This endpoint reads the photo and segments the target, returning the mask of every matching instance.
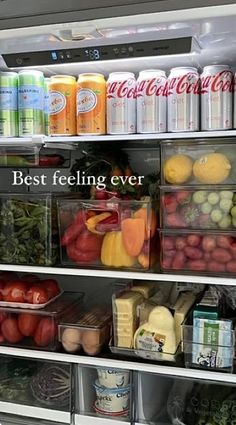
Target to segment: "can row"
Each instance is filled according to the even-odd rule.
[[[77,83],[75,76],[61,75],[45,78],[42,72],[29,70],[20,71],[19,75],[12,73],[0,73],[0,136],[29,136],[35,134],[66,135],[102,134],[161,133],[166,131],[173,132],[208,130],[226,130],[236,126],[236,113],[233,121],[233,96],[235,79],[229,66],[221,65],[213,65],[204,67],[203,73],[200,75],[195,67],[178,67],[172,69],[168,78],[164,70],[141,70],[137,82],[132,72],[114,72],[110,74],[107,83],[103,75],[94,73],[80,74]]]

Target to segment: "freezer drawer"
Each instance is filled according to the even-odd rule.
[[[21,359],[10,357],[2,357],[0,367],[1,380],[0,385],[0,413],[12,414],[31,418],[40,419],[71,424],[71,409],[72,403],[71,394],[72,382],[71,365],[63,363],[47,362]]]

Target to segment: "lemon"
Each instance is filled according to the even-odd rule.
[[[167,159],[164,164],[164,177],[167,182],[173,184],[182,184],[188,181],[192,175],[192,171],[193,163],[192,159],[186,155],[180,154],[176,154]]]
[[[196,160],[193,166],[193,173],[196,179],[200,182],[206,184],[218,184],[222,183],[227,180],[230,174],[231,165],[228,159],[224,154],[218,153],[211,153],[202,156]]]

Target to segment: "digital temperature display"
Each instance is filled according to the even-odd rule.
[[[100,50],[96,48],[97,49],[86,49],[84,50],[85,58],[90,60],[93,61],[99,60],[101,59],[101,55]]]

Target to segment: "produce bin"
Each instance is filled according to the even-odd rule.
[[[23,194],[16,194],[11,193],[0,195],[0,263],[13,264],[20,264],[40,266],[50,266],[55,265],[58,259],[59,250],[57,217],[55,197],[48,193],[31,194],[27,193]]]
[[[186,229],[212,229],[221,230],[236,229],[236,191],[235,186],[228,186],[224,187],[214,186],[213,188],[208,186],[197,186],[193,189],[186,186],[161,186],[160,190],[161,194],[161,206],[160,210],[161,216],[161,229],[181,228]]]
[[[0,167],[5,167],[24,168],[38,166],[39,164],[39,156],[40,146],[26,146],[22,147],[12,146],[0,146]]]
[[[171,231],[164,230],[160,232],[161,236],[161,268],[163,272],[197,274],[232,277],[236,276],[236,237],[235,232],[199,231],[192,232],[187,230]]]
[[[233,372],[233,366],[235,351],[235,338],[233,330],[229,331],[224,330],[218,331],[214,330],[214,335],[211,331],[211,338],[216,341],[209,343],[208,334],[203,335],[204,342],[200,343],[197,338],[198,334],[192,325],[183,325],[183,347],[185,362],[185,366],[189,368],[196,368],[227,372]]]
[[[98,355],[106,344],[107,346],[110,338],[111,318],[111,313],[107,308],[101,307],[95,307],[97,308],[83,309],[77,316],[73,315],[68,315],[67,320],[62,320],[59,326],[59,338],[65,351],[72,353],[79,353],[83,348],[83,352],[89,355]]]
[[[107,201],[85,201],[68,199],[58,200],[58,209],[60,228],[61,260],[62,264],[66,266],[77,266],[104,268],[113,268],[135,270],[147,270],[156,263],[158,256],[158,249],[156,233],[156,211],[150,201],[125,201],[114,198]]]
[[[83,297],[83,293],[75,293],[65,292],[54,302],[43,309],[39,310],[16,308],[6,308],[0,307],[0,321],[1,325],[0,344],[3,345],[24,348],[28,348],[52,351],[56,350],[60,347],[60,343],[58,340],[58,326],[61,321],[66,319],[68,315],[77,314],[80,308]]]
[[[11,358],[2,356],[0,364],[1,381],[0,384],[0,408],[2,413],[10,413],[14,412],[27,418],[31,418],[33,424],[32,418],[37,418],[41,420],[55,421],[57,424],[62,423],[71,423],[72,399],[72,368],[70,364],[65,363],[38,361],[29,359]],[[0,414],[1,424],[3,419]]]
[[[235,141],[231,142],[227,139],[211,139],[209,140],[199,140],[194,144],[194,140],[186,141],[165,141],[161,142],[161,184],[182,185],[184,184],[193,185],[199,184],[208,185],[236,184],[236,158]]]

